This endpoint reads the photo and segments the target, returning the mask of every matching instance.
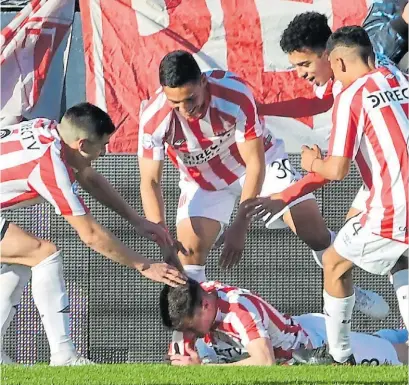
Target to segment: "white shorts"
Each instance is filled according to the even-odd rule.
[[[245,174],[233,183],[222,190],[212,191],[205,190],[199,187],[196,183],[188,181],[181,180],[179,184],[181,191],[177,213],[176,224],[185,219],[193,217],[203,217],[215,220],[221,223],[222,227],[228,225],[236,202],[240,197],[245,179]],[[262,187],[261,196],[265,196],[280,192],[284,190],[289,186],[297,181],[301,176],[291,165],[286,153],[280,157],[275,159],[267,164],[264,183]],[[282,220],[283,214],[291,207],[303,201],[315,198],[314,194],[310,193],[294,201],[265,224],[268,229],[287,227]]]
[[[340,230],[335,239],[333,245],[338,254],[344,258],[352,262],[357,266],[373,274],[381,275],[385,275],[391,270],[402,255],[408,256],[408,251],[409,245],[404,243],[387,238],[382,237],[373,233],[369,227],[361,226],[360,221],[363,214],[362,212],[356,216],[349,219]]]
[[[358,210],[362,212],[367,210],[366,209],[366,202],[369,197],[370,193],[371,192],[367,189],[365,185],[362,185],[357,194],[351,206],[353,208]]]
[[[353,353],[357,364],[369,364],[375,366],[384,364],[395,365],[401,365],[394,347],[391,342],[383,338],[365,333],[353,332],[352,331],[350,339]],[[293,317],[303,328],[309,335],[314,348],[321,346],[327,342],[327,338],[325,322],[326,315],[320,314],[306,314],[299,316]]]

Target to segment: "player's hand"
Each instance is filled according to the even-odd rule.
[[[216,248],[217,248],[224,244],[221,256],[220,255],[219,264],[221,268],[229,269],[236,265],[240,261],[245,245],[246,236],[249,222],[247,219],[238,219],[237,217],[230,227],[228,227],[216,243]]]
[[[166,263],[153,262],[148,265],[145,265],[143,269],[139,271],[144,276],[154,281],[163,283],[173,287],[177,287],[186,283],[187,279],[177,268]]]
[[[274,216],[282,211],[286,206],[286,204],[283,200],[281,194],[272,194],[271,196],[254,198],[246,202],[244,209],[247,218],[250,219],[252,218],[256,220],[263,218],[266,223]]]
[[[161,246],[161,250],[163,257],[164,262],[165,262],[177,268],[177,270],[183,273],[184,269],[182,264],[178,256],[178,252],[179,250],[177,246]]]
[[[185,351],[190,355],[188,356],[178,354],[170,356],[171,365],[180,366],[197,365],[201,365],[201,360],[197,352],[189,346],[186,343],[185,347]]]
[[[156,224],[142,217],[140,223],[135,227],[138,234],[150,240],[155,242],[163,249],[169,248],[170,249],[175,249],[177,254],[178,251],[184,254],[184,255],[188,255],[188,251],[183,247],[182,243],[181,243],[173,238],[166,226],[161,223]]]
[[[136,232],[143,237],[155,242],[160,246],[171,246],[175,243],[172,237],[169,233],[166,228],[159,224],[156,224],[144,218],[141,218],[139,224],[135,228]]]
[[[312,171],[312,164],[315,159],[322,159],[322,154],[320,149],[317,145],[313,145],[312,148],[309,147],[305,145],[301,147],[301,166],[305,171],[310,172]]]

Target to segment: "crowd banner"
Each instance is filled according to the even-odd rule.
[[[159,87],[158,66],[163,56],[172,50],[183,49],[192,52],[203,70],[215,68],[227,69],[236,73],[249,83],[259,103],[268,103],[298,98],[313,97],[312,87],[307,81],[298,79],[295,71],[291,69],[285,54],[280,49],[279,42],[282,31],[297,14],[308,11],[315,11],[327,14],[332,29],[349,24],[360,24],[366,15],[368,7],[367,0],[194,0],[80,0],[86,67],[86,85],[87,99],[107,111],[120,126],[108,149],[116,153],[135,153],[137,148],[138,125],[140,106]],[[266,122],[276,135],[284,139],[289,152],[298,152],[303,143],[317,143],[325,148],[327,135],[330,128],[330,112],[312,117],[299,119],[267,117]]]
[[[29,119],[33,116],[45,114],[51,118],[58,118],[61,111],[61,99],[68,56],[75,5],[75,0],[33,0],[27,4],[1,32],[0,51],[1,93],[0,117],[3,124],[19,120],[23,117]],[[52,81],[46,82],[47,78],[52,78]]]

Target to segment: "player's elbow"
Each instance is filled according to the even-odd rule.
[[[264,352],[266,353],[261,353],[258,358],[258,365],[263,366],[270,366],[276,363],[275,362],[275,361],[269,352]]]
[[[93,249],[97,248],[100,243],[103,242],[103,236],[101,231],[95,226],[90,225],[78,232],[78,234],[82,242],[88,247],[92,249]]]

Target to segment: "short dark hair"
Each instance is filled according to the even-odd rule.
[[[289,24],[282,34],[280,42],[281,49],[286,53],[291,53],[295,51],[301,51],[308,49],[317,53],[322,53],[325,49],[327,41],[332,32],[328,24],[328,20],[326,15],[315,12],[306,12],[296,16]]]
[[[105,135],[109,135],[113,133],[116,128],[109,115],[97,106],[87,102],[83,102],[73,106],[66,111],[62,119],[68,122],[74,129],[74,127],[78,130],[87,133],[91,137],[101,138]]]
[[[199,66],[191,54],[182,50],[179,50],[168,53],[162,60],[159,67],[159,79],[161,85],[173,88],[184,86],[188,83],[197,83],[201,77],[201,71]]]
[[[182,330],[185,320],[193,317],[195,309],[201,305],[202,301],[203,290],[198,282],[189,278],[186,284],[175,287],[165,286],[160,293],[160,313],[164,326],[173,330]]]
[[[362,60],[366,62],[369,57],[374,57],[374,53],[372,44],[368,35],[364,28],[357,26],[348,26],[340,28],[333,33],[328,40],[326,49],[328,53],[331,53],[335,48],[340,46],[352,48],[359,48],[359,54]]]

